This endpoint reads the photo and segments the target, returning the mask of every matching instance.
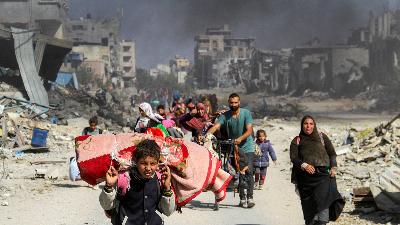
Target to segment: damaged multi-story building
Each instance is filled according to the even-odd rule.
[[[96,78],[100,78],[104,83],[110,80],[120,79],[123,86],[132,86],[135,78],[136,70],[135,43],[130,40],[125,40],[121,38],[121,23],[120,18],[116,17],[104,19],[93,19],[89,13],[85,18],[81,18],[77,20],[69,20],[66,27],[66,36],[73,41],[74,45],[72,52],[75,54],[83,54],[83,59],[82,66],[92,73]],[[92,55],[93,51],[100,54]],[[71,61],[68,63],[72,64],[75,62]]]
[[[224,25],[223,27],[213,28],[207,28],[205,34],[202,34],[195,37],[196,47],[195,45],[194,55],[195,75],[199,87],[205,88],[218,86],[219,87],[236,85],[251,80],[251,59],[254,53],[255,38],[240,38],[232,37],[232,32],[228,25]]]
[[[291,55],[291,49],[269,50],[262,50],[258,49],[255,53],[252,62],[252,81],[249,90],[256,91],[261,91],[268,94],[284,94],[288,91],[290,78],[289,80],[289,59]]]
[[[348,41],[349,44],[368,47],[369,51],[369,76],[367,76],[367,82],[371,84],[396,85],[400,82],[400,66],[398,59],[400,52],[400,10],[394,11],[385,11],[379,15],[376,15],[372,12],[370,12],[368,25],[357,29],[353,30],[352,34]]]
[[[400,65],[399,61],[400,55],[400,9],[395,11],[385,11],[382,15],[376,16],[372,13],[370,14],[369,29],[370,67],[371,77],[369,79],[380,84],[389,85],[398,85],[400,82]]]
[[[290,60],[290,72],[289,91],[295,91],[299,94],[308,89],[314,91],[328,91],[336,95],[350,95],[362,91],[365,87],[365,77],[367,76],[369,63],[369,53],[368,48],[348,45],[344,45],[324,46],[318,45],[316,46],[303,46],[297,47],[292,50],[292,56]]]
[[[66,0],[49,0],[45,1],[39,0],[22,1],[4,0],[0,0],[0,66],[1,71],[8,70],[17,71],[14,73],[0,74],[0,79],[22,90],[33,104],[44,106],[37,110],[44,109],[49,106],[49,102],[47,93],[48,81],[55,81],[60,67],[66,54],[72,49],[72,42],[66,41],[64,29],[68,7]]]

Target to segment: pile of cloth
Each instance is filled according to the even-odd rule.
[[[170,137],[159,136],[147,133],[123,133],[119,134],[105,134],[90,136],[80,136],[75,139],[77,159],[81,179],[92,185],[97,184],[105,180],[105,175],[111,164],[118,169],[120,173],[124,173],[132,164],[131,159],[137,144],[146,139],[150,139],[155,141],[160,146],[163,159],[167,165],[171,167],[172,179],[172,188],[175,193],[177,206],[183,206],[200,194],[206,189],[213,191],[216,196],[216,201],[222,201],[226,195],[226,189],[232,177],[222,169],[220,160],[212,156],[210,152],[203,146],[187,141]],[[167,149],[168,155],[163,154]]]

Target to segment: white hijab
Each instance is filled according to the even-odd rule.
[[[139,130],[140,128],[147,127],[148,123],[149,123],[150,119],[156,121],[157,123],[161,123],[161,120],[164,118],[158,114],[152,112],[152,109],[150,104],[146,102],[144,102],[139,105],[139,107],[142,111],[143,110],[146,115],[144,118],[141,114],[139,120],[135,128],[135,130]]]

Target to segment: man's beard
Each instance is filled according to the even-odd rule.
[[[230,110],[234,112],[236,112],[238,110],[240,106],[229,106]]]

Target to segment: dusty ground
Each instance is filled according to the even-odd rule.
[[[53,146],[50,153],[42,154],[27,154],[18,158],[13,157],[4,161],[6,172],[0,167],[1,178],[0,185],[0,203],[8,206],[0,206],[0,224],[5,225],[17,224],[36,225],[54,225],[109,224],[98,203],[98,196],[101,190],[94,190],[82,182],[72,182],[67,179],[69,157],[74,155],[73,142],[60,140],[50,144]],[[299,131],[299,119],[283,120],[277,119],[273,120],[259,120],[255,122],[257,128],[265,128],[277,152],[279,164],[268,168],[267,183],[266,188],[255,192],[256,207],[252,209],[237,208],[238,196],[234,197],[232,193],[228,193],[226,200],[222,202],[220,212],[212,211],[213,195],[208,192],[202,194],[183,208],[183,214],[176,213],[166,219],[166,224],[208,224],[212,225],[227,224],[273,224],[298,225],[303,224],[302,215],[299,199],[294,192],[294,188],[290,181],[290,166],[287,148],[291,140]],[[338,118],[317,118],[321,129],[328,133],[331,137],[338,138],[343,137],[345,132],[350,126],[358,128],[374,127],[384,120],[388,120],[389,116],[375,115],[368,115],[364,116],[343,114]],[[336,224],[377,224],[377,222],[360,215],[351,213],[352,207],[348,202],[345,212]],[[55,135],[73,136],[78,134],[85,125],[78,122],[74,127],[64,127],[60,126],[52,128]],[[57,170],[58,177],[54,180],[48,179],[32,179],[36,168],[46,168],[50,172]],[[40,160],[64,161],[64,163],[37,165],[31,163]]]

